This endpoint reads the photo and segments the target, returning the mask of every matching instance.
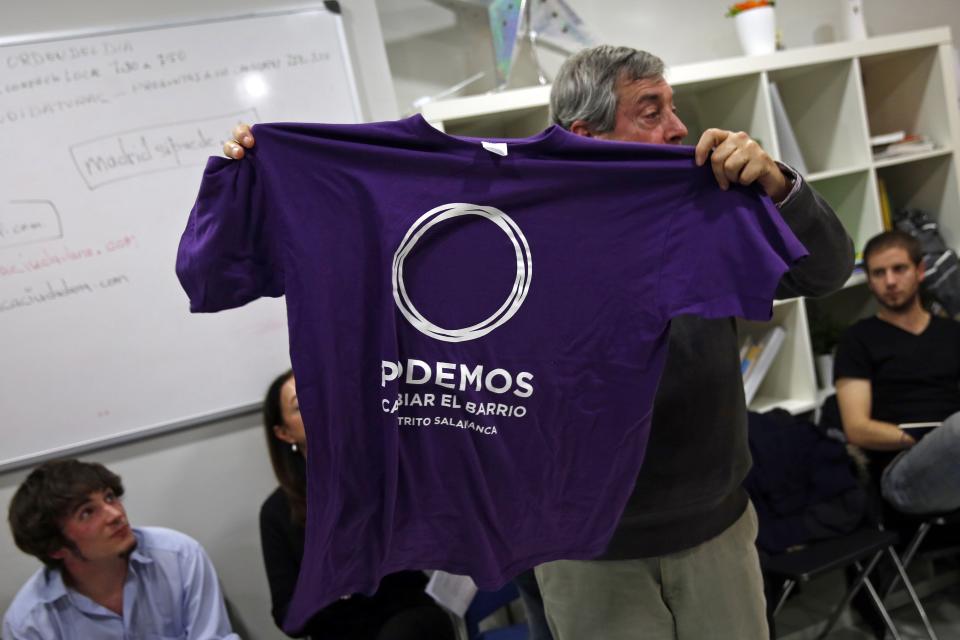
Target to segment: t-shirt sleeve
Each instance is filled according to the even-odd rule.
[[[855,325],[844,331],[838,344],[834,361],[834,381],[843,378],[872,379],[873,373],[872,362],[865,338],[861,327]]]
[[[668,231],[665,236],[658,288],[659,311],[665,321],[683,313],[712,318],[737,316],[752,320],[770,320],[778,282],[794,263],[807,255],[807,251],[787,225],[770,199],[754,188],[733,187],[728,191],[722,191],[701,176],[699,186],[688,202],[673,211]]]
[[[276,245],[276,221],[270,219],[265,205],[264,186],[253,158],[236,161],[212,156],[207,163],[197,198],[180,241],[176,263],[176,273],[190,301],[190,309],[194,312],[212,312],[241,306],[262,296],[278,297],[284,293],[282,268]]]

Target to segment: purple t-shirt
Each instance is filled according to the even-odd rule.
[[[769,199],[753,188],[719,189],[709,167],[695,167],[692,148],[602,141],[577,136],[555,126],[526,139],[488,141],[448,136],[416,116],[401,121],[360,125],[275,124],[255,126],[256,145],[242,162],[211,158],[180,246],[176,270],[196,312],[219,311],[262,297],[286,295],[292,360],[308,441],[308,509],[304,563],[285,628],[298,630],[318,609],[346,593],[372,593],[383,575],[403,569],[439,569],[472,576],[480,588],[495,588],[530,566],[560,558],[592,558],[604,550],[633,486],[648,440],[652,402],[665,359],[669,319],[680,314],[769,320],[776,283],[792,263],[806,254]],[[705,390],[690,389],[692,403]]]

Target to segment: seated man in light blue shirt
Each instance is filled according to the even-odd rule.
[[[120,499],[124,492],[120,478],[99,464],[64,460],[48,462],[31,472],[12,498],[9,510],[9,521],[17,547],[45,563],[22,587],[3,618],[3,640],[150,638],[163,639],[239,639],[231,630],[215,570],[201,546],[189,536],[165,528],[131,528]]]

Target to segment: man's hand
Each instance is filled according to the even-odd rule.
[[[779,204],[789,193],[792,186],[776,163],[759,145],[744,132],[734,132],[712,128],[705,131],[696,146],[695,159],[697,166],[702,166],[709,157],[713,172],[720,187],[725,190],[732,184],[750,185],[755,182],[759,183],[769,197]]]
[[[250,125],[241,122],[232,132],[232,139],[224,143],[223,148],[223,153],[229,158],[237,160],[242,159],[245,153],[244,148],[248,149],[253,147],[255,143],[251,130]]]

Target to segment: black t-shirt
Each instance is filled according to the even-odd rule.
[[[875,317],[864,319],[847,329],[841,339],[835,361],[835,379],[846,378],[868,379],[871,383],[872,397],[871,418],[896,424],[907,422],[941,421],[960,410],[960,323],[933,316],[927,328],[918,336]]]

